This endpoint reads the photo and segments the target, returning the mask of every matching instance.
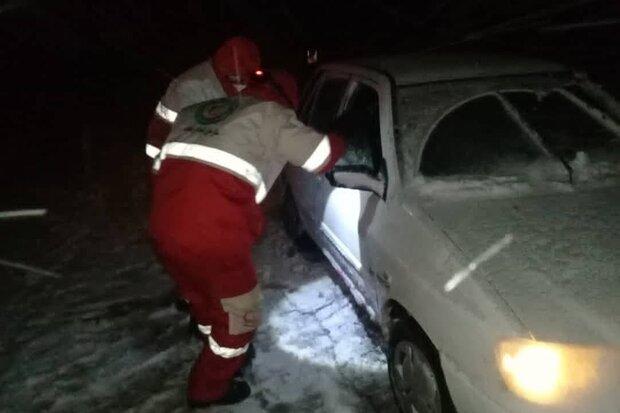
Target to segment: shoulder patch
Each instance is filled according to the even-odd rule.
[[[238,103],[236,99],[228,98],[229,97],[211,100],[196,105],[194,112],[196,122],[203,125],[214,124],[222,121],[232,114],[238,108]]]

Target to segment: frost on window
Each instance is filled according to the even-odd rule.
[[[431,133],[422,154],[420,170],[424,176],[432,177],[458,175],[503,175],[507,165],[515,165],[528,164],[540,158],[541,154],[508,115],[498,100],[491,96],[485,96],[468,102],[457,108],[443,118]]]
[[[351,97],[342,115],[336,122],[336,129],[347,137],[348,146],[347,151],[336,165],[342,165],[362,167],[373,175],[378,174],[382,158],[381,151],[381,141],[378,93],[371,87],[360,83]]]
[[[438,118],[453,105],[465,99],[469,96],[480,93],[478,86],[461,85],[457,86],[451,83],[437,85],[433,84],[427,84],[401,88],[398,92],[397,123],[395,127],[395,142],[401,178],[406,182],[415,175],[418,168],[418,156],[422,139],[433,125],[434,121]]]

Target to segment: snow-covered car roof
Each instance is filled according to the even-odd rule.
[[[357,65],[387,73],[393,77],[397,85],[401,86],[433,82],[502,76],[521,75],[544,73],[567,72],[568,68],[560,64],[539,59],[507,54],[473,53],[444,53],[411,54],[359,59],[347,62],[346,63]]]

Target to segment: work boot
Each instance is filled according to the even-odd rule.
[[[177,311],[185,313],[189,313],[190,309],[190,304],[188,300],[184,298],[177,294],[175,297],[174,301],[174,305]]]
[[[256,351],[254,347],[253,343],[250,343],[247,350],[245,359],[238,372],[236,376],[242,376],[245,372],[247,370],[251,369],[253,362],[253,361],[256,356]]]
[[[234,379],[231,383],[229,390],[224,396],[216,400],[210,401],[201,401],[188,399],[188,404],[190,408],[202,408],[217,405],[229,405],[238,403],[249,397],[251,393],[251,389],[248,383],[239,379]]]
[[[187,332],[189,337],[198,338],[196,339],[201,340],[201,341],[205,339],[205,335],[201,332],[195,319],[191,314],[190,317],[187,328]]]

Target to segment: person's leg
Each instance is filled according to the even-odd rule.
[[[240,389],[232,380],[241,365],[259,319],[259,295],[256,276],[251,259],[251,248],[262,226],[262,215],[254,200],[254,190],[250,185],[227,173],[198,164],[177,162],[173,159],[165,161],[158,177],[150,222],[150,230],[159,252],[163,251],[165,265],[190,303],[190,310],[205,337],[205,346],[190,375],[188,394],[190,402],[212,402],[227,398],[229,390]]]
[[[257,283],[255,273],[248,256],[245,264],[240,268],[234,271],[228,271],[217,275],[216,287],[205,291],[205,295],[210,294],[205,301],[206,305],[202,312],[208,315],[199,321],[201,329],[204,334],[204,347],[190,374],[188,393],[188,398],[193,401],[211,401],[220,399],[228,393],[234,376],[243,364],[249,344],[260,321],[260,293]]]

